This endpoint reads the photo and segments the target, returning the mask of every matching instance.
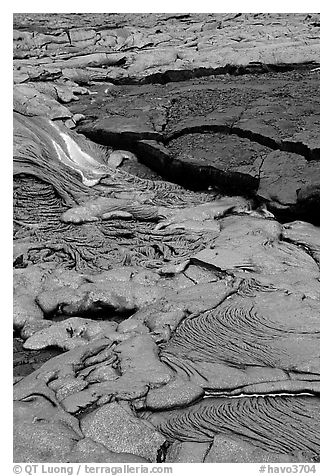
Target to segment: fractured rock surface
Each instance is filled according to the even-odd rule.
[[[315,222],[319,207],[319,101],[317,80],[312,73],[291,72],[267,75],[264,85],[249,77],[235,77],[231,82],[223,76],[208,80],[185,81],[185,85],[171,84],[154,86],[154,95],[138,86],[119,86],[111,97],[100,87],[96,85],[97,96],[92,102],[85,97],[71,106],[73,112],[82,106],[86,112],[86,119],[77,129],[98,143],[109,145],[114,143],[127,144],[139,151],[139,160],[160,172],[164,172],[169,179],[199,189],[205,186],[216,186],[228,193],[253,193],[265,200],[273,212],[291,218],[299,216]],[[305,193],[310,186],[312,193]],[[308,97],[305,105],[304,94]]]
[[[264,65],[295,64],[305,62],[318,62],[320,16],[312,14],[152,14],[114,14],[54,15],[36,14],[27,15],[17,14],[14,17],[14,56],[16,63],[26,66],[17,73],[16,81],[21,82],[28,78],[43,78],[65,77],[82,82],[100,78],[119,81],[129,78],[136,81],[163,74],[180,79],[187,76],[195,75],[198,69],[207,69],[209,74],[228,66],[247,67]],[[87,66],[92,68],[90,74],[82,74],[82,69]],[[265,26],[263,33],[258,35],[258,26]],[[106,69],[101,71],[101,66],[106,66]],[[220,54],[216,55],[218,49]]]
[[[290,463],[319,461],[319,268],[320,256],[319,221],[319,14],[195,14],[14,14],[14,252],[14,462],[98,463],[141,462],[213,463],[246,462]]]

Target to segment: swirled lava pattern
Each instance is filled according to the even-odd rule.
[[[155,414],[153,420],[157,427],[170,441],[175,440],[199,442],[210,442],[216,434],[236,435],[258,447],[271,452],[283,454],[301,454],[310,460],[316,460],[319,452],[319,399],[305,396],[300,397],[282,396],[276,397],[268,396],[266,397],[215,398],[208,398],[188,408]]]

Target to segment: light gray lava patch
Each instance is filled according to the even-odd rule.
[[[165,438],[148,423],[135,417],[128,408],[126,409],[118,403],[110,403],[95,411],[83,418],[81,422],[81,427],[84,435],[91,438],[95,441],[102,444],[111,451],[131,453],[148,459],[156,462],[158,449],[165,443]]]

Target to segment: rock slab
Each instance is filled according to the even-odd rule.
[[[131,453],[147,459],[152,462],[157,460],[157,454],[159,449],[165,441],[165,438],[151,426],[136,417],[118,403],[110,403],[95,411],[83,418],[80,425],[85,436],[91,438],[95,441],[102,444],[111,451]]]

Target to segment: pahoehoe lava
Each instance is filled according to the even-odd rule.
[[[216,434],[237,435],[249,441],[256,446],[274,453],[293,454],[301,453],[309,461],[314,461],[318,459],[319,449],[318,429],[319,407],[319,399],[308,397],[268,397],[217,398],[210,398],[185,409],[162,413],[153,416],[153,420],[158,429],[170,439],[174,440],[202,442],[212,441]]]
[[[14,462],[90,463],[199,462],[314,463],[320,460],[319,433],[319,283],[320,277],[319,188],[319,15],[311,14],[14,14],[14,148],[13,152],[14,284]]]

